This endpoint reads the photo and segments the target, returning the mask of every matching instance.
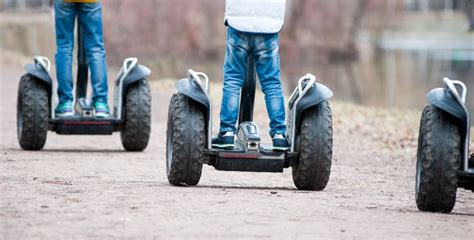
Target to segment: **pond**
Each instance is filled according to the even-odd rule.
[[[425,97],[430,90],[437,87],[443,87],[442,79],[446,77],[463,81],[467,85],[468,93],[466,103],[472,115],[474,111],[474,34],[467,34],[462,37],[442,36],[398,36],[388,35],[377,42],[378,48],[374,50],[371,44],[361,43],[359,47],[361,53],[358,61],[349,63],[323,64],[299,64],[297,72],[301,72],[301,76],[307,72],[315,73],[318,77],[319,81],[329,86],[335,93],[335,99],[352,102],[358,104],[394,108],[422,109],[427,103]],[[286,87],[288,91],[296,85],[297,77],[291,77]]]

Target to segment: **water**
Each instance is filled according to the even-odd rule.
[[[474,114],[474,34],[469,34],[462,37],[451,36],[445,37],[398,37],[388,36],[380,41],[377,49],[369,48],[370,44],[360,46],[360,57],[358,61],[337,63],[315,63],[311,61],[302,61],[303,63],[298,64],[296,72],[304,73],[311,72],[317,75],[320,82],[324,83],[335,92],[335,99],[352,102],[357,104],[393,108],[404,108],[421,110],[427,103],[425,97],[430,90],[437,87],[443,87],[442,79],[446,77],[463,81],[467,85],[468,93],[466,104],[471,113]],[[296,84],[297,76],[287,76],[287,89],[292,89]],[[285,74],[285,66],[281,66]]]
[[[431,54],[425,52],[395,51],[391,51],[383,54],[380,58],[379,62],[360,62],[349,64],[345,64],[326,66],[318,66],[325,69],[320,71],[316,70],[316,74],[320,73],[320,81],[326,84],[334,90],[336,99],[353,102],[358,104],[367,105],[373,105],[386,107],[419,108],[426,104],[425,97],[426,93],[430,90],[437,87],[443,87],[442,79],[446,77],[463,81],[467,86],[468,91],[467,104],[468,108],[474,113],[474,82],[473,61],[453,61],[437,60],[429,59],[428,63],[424,60]],[[290,85],[296,85],[294,80]]]

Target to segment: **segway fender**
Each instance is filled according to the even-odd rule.
[[[197,84],[189,79],[183,79],[179,81],[178,82],[176,86],[178,91],[188,97],[201,104],[207,110],[207,116],[209,111],[210,105],[210,101],[206,94],[201,90]]]
[[[54,102],[53,100],[52,102],[53,92],[53,84],[52,79],[48,71],[42,66],[37,62],[35,60],[35,63],[27,64],[24,69],[25,69],[27,73],[35,77],[35,79],[36,79],[44,84],[45,84],[49,99],[50,103],[50,110],[54,108],[53,106]],[[54,119],[54,111],[50,111],[51,113],[50,117]],[[49,65],[47,68],[49,69]]]
[[[460,120],[457,124],[459,128],[461,137],[461,143],[463,155],[463,170],[469,173],[474,173],[474,170],[469,168],[469,156],[470,122],[470,117],[468,112],[465,106],[460,103],[448,89],[444,88],[437,88],[432,90],[428,93],[426,98],[429,103],[455,117]]]
[[[301,99],[299,103],[294,110],[296,111],[296,120],[295,122],[299,123],[299,120],[301,115],[305,110],[317,105],[329,99],[333,96],[333,92],[327,87],[324,85],[317,83],[315,83],[311,90],[309,90],[307,94]]]
[[[31,63],[26,65],[25,68],[26,71],[33,76],[42,81],[48,85],[49,90],[51,90],[52,84],[52,79],[48,72],[42,67],[38,64]]]
[[[151,74],[151,70],[145,66],[139,64],[135,66],[130,72],[123,80],[123,89],[127,89],[128,86],[133,83],[145,78]]]
[[[212,127],[211,118],[211,107],[210,100],[207,95],[203,91],[195,82],[190,79],[182,79],[177,82],[176,87],[178,92],[192,99],[202,106],[204,109],[203,113],[206,120],[206,126],[205,126],[207,133],[207,142],[206,146],[209,150],[212,148],[211,143],[211,132]]]
[[[455,117],[463,121],[467,121],[467,114],[463,107],[458,103],[454,97],[447,89],[441,88],[437,88],[432,90],[428,93],[426,97],[428,102]]]
[[[298,92],[299,86],[290,99],[289,107],[290,111],[287,120],[287,125],[289,130],[289,134],[287,136],[291,144],[291,151],[295,151],[296,133],[298,130],[301,123],[301,117],[304,111],[312,107],[316,106],[329,99],[333,96],[333,92],[329,88],[321,84],[316,83],[308,90],[302,90],[302,92],[307,91],[301,98]],[[302,89],[308,89],[306,86]]]

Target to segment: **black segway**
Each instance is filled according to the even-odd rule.
[[[78,20],[78,55],[78,68],[76,86],[75,116],[66,118],[56,118],[54,109],[56,93],[53,89],[53,83],[50,73],[51,62],[45,57],[34,57],[34,63],[25,66],[27,73],[21,77],[18,93],[17,106],[17,131],[19,144],[23,150],[41,150],[45,144],[48,130],[64,135],[109,135],[116,131],[121,131],[122,146],[128,151],[141,151],[146,148],[150,137],[151,113],[151,97],[149,84],[146,78],[151,72],[148,68],[138,64],[137,58],[129,58],[125,60],[114,84],[114,102],[113,115],[109,118],[96,118],[91,100],[87,98],[88,72],[89,71],[84,50],[84,43],[80,24]]]
[[[418,142],[416,174],[416,201],[418,209],[422,211],[441,212],[447,213],[452,211],[456,201],[456,193],[458,187],[474,191],[474,157],[469,155],[470,133],[470,120],[469,113],[465,105],[467,90],[465,85],[460,81],[444,78],[445,88],[440,88],[434,89],[428,93],[427,99],[430,105],[425,108],[422,114]]]
[[[235,146],[232,150],[228,150],[212,148],[211,139],[212,117],[212,108],[209,96],[209,80],[206,74],[188,70],[188,78],[180,80],[177,84],[177,92],[173,94],[169,107],[167,135],[167,159],[166,164],[168,180],[174,186],[191,185],[197,185],[201,176],[202,163],[214,166],[216,170],[230,171],[261,172],[283,172],[284,168],[292,167],[293,179],[297,188],[304,190],[324,190],[329,180],[332,157],[332,120],[331,111],[328,100],[334,94],[326,86],[316,83],[316,79],[313,75],[308,74],[301,78],[289,101],[288,133],[287,137],[290,143],[291,149],[285,152],[273,151],[271,144],[261,143],[258,126],[252,122],[256,83],[254,56],[249,56],[246,78],[241,94],[238,131]]]

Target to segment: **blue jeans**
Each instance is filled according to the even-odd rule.
[[[268,115],[270,119],[270,135],[279,134],[286,134],[284,99],[281,86],[280,75],[279,40],[278,34],[257,34],[240,32],[230,27],[228,28],[226,55],[224,66],[224,72],[223,95],[220,118],[221,117],[220,132],[236,132],[235,126],[237,119],[240,101],[240,92],[244,83],[247,66],[247,58],[250,53],[254,54],[256,69],[262,90],[265,95],[265,99]]]
[[[55,22],[57,51],[55,57],[57,70],[58,90],[59,99],[61,103],[73,100],[73,81],[72,68],[74,44],[74,30],[76,15],[82,27],[84,42],[85,52],[90,71],[93,90],[93,102],[102,101],[107,103],[108,85],[107,81],[106,58],[102,35],[102,3],[69,3],[62,0],[55,0]]]

